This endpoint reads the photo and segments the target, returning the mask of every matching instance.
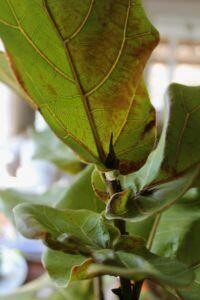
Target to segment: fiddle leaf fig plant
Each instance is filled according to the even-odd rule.
[[[190,87],[173,83],[169,88],[161,136],[157,137],[156,114],[150,101],[143,77],[143,70],[149,57],[159,40],[159,34],[148,19],[140,0],[88,0],[84,1],[78,0],[0,0],[0,36],[4,43],[7,54],[0,54],[0,79],[13,88],[36,109],[42,114],[46,121],[59,138],[76,153],[84,163],[89,164],[81,173],[79,177],[65,193],[53,193],[49,203],[46,195],[32,197],[18,194],[18,200],[7,205],[5,200],[14,195],[14,191],[5,191],[1,193],[2,208],[10,208],[18,204],[14,209],[15,222],[19,231],[27,238],[43,240],[46,248],[42,261],[51,278],[60,286],[67,287],[75,281],[97,278],[95,298],[104,299],[104,290],[101,279],[106,275],[113,276],[120,279],[113,292],[120,300],[140,300],[143,281],[148,280],[159,286],[162,293],[170,299],[196,299],[200,296],[199,275],[199,257],[195,252],[200,242],[197,232],[199,219],[199,204],[200,138],[199,133],[200,87]],[[48,143],[43,148],[52,148],[59,153],[59,145]],[[176,232],[176,219],[181,224],[180,232]],[[191,201],[189,195],[192,191],[195,195],[195,202]],[[173,220],[169,225],[167,220]]]

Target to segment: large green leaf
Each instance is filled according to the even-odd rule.
[[[78,153],[83,160],[94,163],[104,169],[110,169],[118,167],[122,173],[128,173],[141,167],[153,146],[155,138],[155,115],[142,80],[142,72],[149,55],[158,42],[158,33],[148,20],[139,0],[105,0],[91,1],[72,0],[68,1],[38,0],[34,1],[22,0],[0,0],[0,35],[9,54],[13,69],[18,80],[52,128],[62,140]],[[113,136],[113,146],[117,159],[112,163],[110,147],[111,136]]]
[[[75,174],[79,172],[84,168],[84,164],[78,160],[78,159],[74,154],[70,148],[66,147],[66,145],[56,137],[52,131],[48,128],[40,132],[32,131],[30,135],[31,140],[34,142],[35,149],[33,157],[34,159],[47,160],[54,164],[55,165],[60,169],[63,171],[73,174]]]
[[[61,286],[66,286],[71,281],[77,280],[82,275],[77,272],[78,265],[87,262],[86,258],[91,256],[93,251],[105,248],[111,248],[119,236],[119,231],[101,215],[87,210],[72,210],[68,209],[64,210],[60,210],[41,205],[21,204],[14,209],[16,224],[18,229],[25,237],[35,239],[42,239],[51,250],[49,249],[44,253],[43,260],[45,267],[54,281]]]
[[[181,263],[177,261],[159,257],[149,252],[144,246],[144,240],[138,237],[130,236],[120,236],[119,231],[99,214],[85,210],[60,210],[46,206],[21,204],[14,209],[15,216],[17,227],[24,236],[30,238],[38,238],[43,239],[52,250],[48,250],[44,256],[44,263],[50,275],[59,285],[63,286],[67,285],[70,281],[86,279],[100,275],[108,275],[121,276],[135,280],[141,280],[147,278],[172,286],[179,287],[184,287],[189,285],[194,278],[193,270],[189,270]]]

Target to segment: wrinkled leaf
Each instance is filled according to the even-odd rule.
[[[118,230],[105,220],[102,215],[96,213],[88,210],[73,210],[69,209],[61,210],[41,205],[21,204],[14,208],[15,221],[18,229],[25,237],[33,239],[42,239],[55,250],[65,251],[71,253],[83,253],[87,255],[94,249],[111,247],[112,244],[119,234]]]
[[[138,281],[148,278],[159,283],[168,285],[174,287],[180,287],[189,286],[194,278],[194,274],[192,270],[188,270],[185,265],[173,259],[170,259],[159,257],[151,253],[143,246],[144,242],[142,239],[130,236],[127,238],[125,237],[116,244],[115,251],[108,249],[100,250],[93,252],[93,259],[88,259],[76,264],[74,261],[74,267],[70,266],[72,271],[70,273],[67,266],[68,264],[68,255],[58,253],[58,252],[50,250],[48,253],[50,254],[49,259],[45,261],[48,265],[52,265],[50,275],[58,283],[62,285],[69,283],[70,281],[83,280],[101,275],[122,276],[126,278]],[[52,261],[56,262],[56,266],[50,262]],[[65,265],[64,271],[61,266]],[[119,250],[124,247],[126,250]]]
[[[84,164],[83,163],[79,161],[70,148],[66,147],[66,145],[55,136],[52,131],[48,128],[41,132],[31,132],[30,137],[34,144],[35,148],[33,157],[34,159],[47,160],[49,161],[55,165],[60,169],[63,171],[73,174],[75,174],[79,172],[84,168]]]
[[[64,196],[57,205],[58,208],[63,209],[69,208],[72,209],[80,209],[82,208],[100,212],[104,209],[104,203],[97,198],[94,193],[91,184],[91,176],[93,171],[93,167],[89,166],[83,171],[81,173],[79,177],[75,182],[68,190]],[[72,266],[68,266],[68,258],[70,254],[66,254],[60,251],[54,251],[50,249],[47,249],[44,255],[43,261],[48,272],[51,277],[58,285],[62,285],[63,277],[64,279],[64,285],[68,283],[68,281],[73,280],[75,273],[71,273],[69,278],[69,272],[66,277],[66,271],[63,271],[63,265],[65,264],[67,268],[73,267],[77,265],[76,263]],[[55,270],[51,265],[52,261],[54,261],[54,256],[59,264]],[[52,268],[55,272],[50,272]],[[83,258],[83,261],[85,261],[86,258]],[[80,190],[81,192],[81,199],[80,196]],[[60,265],[59,262],[63,262]]]
[[[148,58],[158,41],[158,33],[148,20],[139,0],[135,1],[131,0],[125,2],[121,0],[85,1],[65,1],[39,0],[32,2],[25,0],[1,0],[0,23],[0,34],[9,55],[15,75],[23,88],[29,95],[46,120],[59,137],[68,145],[77,152],[84,161],[95,163],[103,169],[114,168],[110,162],[110,140],[113,135],[113,146],[116,157],[115,162],[119,162],[118,168],[124,173],[128,173],[141,166],[151,150],[155,139],[155,113],[150,103],[146,90],[142,81],[142,72]]]
[[[187,190],[191,187],[194,180],[199,172],[199,166],[188,171],[177,179],[161,184],[156,185],[152,187],[147,190],[132,196],[130,189],[125,190],[129,192],[126,198],[123,196],[124,192],[113,195],[107,205],[106,212],[107,217],[113,219],[122,219],[129,220],[135,222],[144,219],[161,211],[167,208],[176,202],[179,198],[183,196]]]

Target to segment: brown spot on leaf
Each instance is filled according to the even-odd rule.
[[[136,163],[135,163],[131,161],[126,160],[124,161],[120,161],[119,166],[119,170],[122,175],[127,175],[133,172],[138,170],[145,162],[145,161],[140,162]]]
[[[52,95],[56,96],[57,94],[57,93],[53,87],[49,84],[48,83],[47,88]]]
[[[37,105],[35,103],[32,99],[27,89],[26,88],[25,84],[21,76],[19,71],[18,71],[16,66],[12,58],[11,54],[7,51],[7,56],[9,60],[9,63],[14,74],[16,79],[19,84],[21,88],[28,97],[29,98],[29,102],[28,102],[31,106],[34,109],[38,109]]]
[[[145,127],[142,133],[142,137],[143,139],[145,135],[155,127],[155,120],[151,120]]]

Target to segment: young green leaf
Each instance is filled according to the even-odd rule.
[[[124,197],[124,192],[113,195],[107,205],[106,212],[107,217],[111,219],[119,219],[133,221],[133,222],[140,221],[150,216],[162,211],[170,206],[175,203],[178,199],[182,197],[185,193],[192,185],[192,184],[199,173],[199,166],[198,166],[188,171],[176,179],[162,184],[158,184],[154,186],[135,195],[132,195],[131,190],[129,189],[125,190],[129,192],[127,196],[128,197]]]
[[[18,80],[57,135],[79,155],[84,161],[94,163],[104,170],[111,169],[112,165],[106,165],[109,154],[111,136],[113,136],[113,146],[120,171],[126,174],[140,167],[146,159],[154,144],[155,138],[155,114],[142,79],[142,74],[145,64],[158,41],[158,33],[147,18],[139,0],[116,1],[112,0],[63,1],[39,0],[32,2],[25,0],[1,0],[0,23],[0,35],[6,47],[13,69]]]

